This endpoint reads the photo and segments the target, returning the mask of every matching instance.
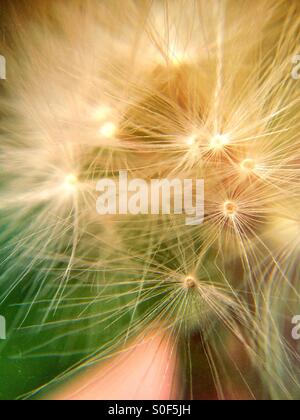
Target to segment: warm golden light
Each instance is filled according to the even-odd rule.
[[[77,188],[78,180],[77,176],[74,174],[69,174],[65,177],[64,181],[63,186],[66,192],[71,193],[75,192]]]
[[[221,150],[229,144],[230,140],[229,136],[225,134],[218,134],[214,136],[213,136],[210,142],[210,145],[211,149],[217,150]]]
[[[243,160],[240,165],[242,171],[249,173],[255,171],[256,167],[256,163],[254,159],[250,158],[246,158],[248,159]]]
[[[108,119],[112,114],[112,109],[108,106],[105,105],[97,107],[92,111],[92,119],[96,121],[103,121]]]
[[[0,18],[5,37],[0,35],[0,67],[7,59],[8,81],[0,80],[0,212],[1,216],[0,245],[1,283],[0,304],[0,348],[2,344],[1,324],[8,327],[4,356],[15,361],[4,366],[6,379],[0,381],[0,398],[44,399],[48,391],[66,399],[171,398],[176,375],[179,399],[297,400],[300,394],[300,319],[299,342],[292,340],[292,316],[300,314],[300,181],[300,81],[291,80],[300,68],[299,47],[300,0],[240,0],[181,0],[19,1],[1,2],[6,6]],[[56,363],[56,355],[61,355],[62,363]],[[173,414],[162,406],[162,414]],[[54,390],[65,384],[65,391]]]
[[[171,62],[174,66],[180,66],[185,61],[185,57],[184,53],[183,53],[176,48],[175,47],[169,51],[169,58]]]
[[[295,218],[289,217],[282,217],[278,216],[273,218],[273,233],[274,231],[273,240],[277,243],[285,244],[289,243],[298,248],[300,243],[300,219],[296,217]]]
[[[197,135],[190,135],[192,136],[188,136],[185,140],[185,142],[188,146],[192,146],[196,145],[197,141]]]
[[[111,139],[111,138],[115,137],[115,136],[117,132],[117,127],[115,123],[111,122],[106,122],[106,123],[102,125],[99,131],[99,134],[103,137],[107,139]]]
[[[184,141],[185,144],[187,149],[187,153],[188,153],[190,157],[197,157],[199,154],[200,149],[199,146],[198,136],[196,133],[185,138]]]
[[[234,217],[236,214],[238,210],[238,206],[235,202],[231,201],[226,201],[224,204],[224,209],[223,207],[224,214],[228,217]]]

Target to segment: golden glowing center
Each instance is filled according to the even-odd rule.
[[[210,144],[211,148],[217,150],[222,150],[225,146],[229,144],[230,140],[228,135],[224,134],[217,134],[211,139]]]
[[[199,139],[197,135],[192,135],[186,138],[185,139],[185,144],[186,144],[189,155],[192,156],[197,157],[200,151],[199,146]]]
[[[254,159],[249,158],[244,160],[243,160],[240,165],[242,170],[246,172],[250,172],[254,171],[256,167],[256,163]]]
[[[224,203],[224,212],[226,216],[231,217],[235,216],[238,210],[238,205],[234,202],[232,201],[228,201]]]
[[[187,137],[185,141],[185,142],[188,146],[192,146],[196,145],[197,141],[197,137],[196,135],[192,135],[188,137]]]
[[[100,127],[99,134],[103,137],[108,138],[114,138],[117,132],[117,127],[115,123],[111,122],[108,122],[104,124]]]
[[[176,48],[174,46],[169,52],[169,58],[171,62],[174,66],[180,66],[185,60],[185,54]]]
[[[68,174],[65,179],[63,185],[66,191],[69,192],[73,192],[76,188],[78,181],[78,179],[76,175],[72,174]]]
[[[185,278],[184,283],[184,287],[187,289],[191,289],[195,288],[197,284],[196,281],[192,276],[189,276]]]

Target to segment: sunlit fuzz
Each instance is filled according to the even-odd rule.
[[[99,131],[99,135],[104,138],[106,139],[110,139],[114,138],[117,133],[117,129],[118,130],[116,125],[114,122],[108,121],[109,122],[105,122],[100,128]]]
[[[231,295],[230,286],[223,282],[219,284],[221,277],[216,269],[213,273],[206,273],[202,266],[196,267],[195,265],[193,275],[184,275],[180,271],[176,272],[171,269],[172,264],[169,264],[165,258],[165,264],[159,263],[161,254],[158,250],[158,254],[153,256],[153,260],[147,272],[147,276],[149,283],[145,278],[145,292],[138,297],[142,305],[143,299],[153,300],[158,293],[161,294],[161,302],[158,302],[153,308],[154,312],[160,321],[164,322],[165,327],[173,332],[175,336],[189,336],[199,328],[204,337],[210,334],[211,326],[214,322],[218,321],[228,326],[235,323],[229,309],[235,308],[237,319],[241,315],[242,309],[240,302]],[[155,281],[153,275],[157,265],[160,269],[161,273],[159,277],[156,290],[151,288],[151,283]],[[177,261],[181,260],[180,256],[174,255],[173,265]],[[189,249],[189,251],[197,252],[193,244]],[[168,251],[172,256],[172,248]]]
[[[7,344],[8,349],[53,360],[53,369],[48,369],[54,381],[77,369],[110,358],[135,336],[141,337],[159,322],[171,335],[175,346],[184,344],[191,355],[190,337],[199,333],[216,357],[208,360],[220,398],[233,395],[233,383],[238,375],[251,398],[290,396],[300,387],[296,371],[290,376],[291,360],[285,351],[268,353],[268,329],[274,331],[271,342],[288,349],[285,329],[281,321],[289,317],[289,301],[276,305],[277,297],[297,288],[299,276],[298,202],[300,181],[299,92],[290,76],[291,58],[298,49],[299,1],[225,1],[208,2],[204,0],[142,1],[125,0],[123,9],[114,1],[30,2],[22,2],[20,13],[13,2],[7,2],[7,16],[12,22],[6,36],[0,40],[1,52],[7,59],[9,83],[1,84],[0,112],[1,116],[0,148],[1,198],[0,206],[2,229],[0,234],[1,302],[17,294],[16,318],[25,329],[26,339],[19,341],[15,330]],[[205,179],[205,222],[200,226],[186,226],[181,216],[101,217],[96,213],[95,183],[102,177],[112,177],[125,168],[134,177],[149,180],[158,178]],[[226,355],[233,334],[250,358],[238,364],[233,354],[229,370]],[[11,374],[20,385],[24,383],[22,372],[28,371],[27,359],[18,357],[19,369]],[[32,377],[26,383],[27,391],[43,384],[46,377]],[[271,360],[267,380],[264,367],[267,355]],[[198,355],[204,347],[200,339],[194,351]],[[28,330],[34,335],[34,340],[28,339]],[[287,370],[289,380],[281,381]],[[283,210],[273,209],[280,202]],[[62,364],[57,366],[57,354]],[[203,363],[197,359],[197,368]]]
[[[191,147],[191,148],[197,144],[198,138],[196,134],[195,135],[191,135],[185,138],[184,141],[187,146]]]
[[[268,233],[270,244],[276,250],[276,254],[282,255],[282,251],[285,255],[284,260],[289,260],[287,259],[292,258],[292,254],[299,252],[300,246],[300,217],[292,211],[292,210],[289,206],[287,209],[277,209],[278,214],[273,216],[270,221],[270,226],[271,228]]]
[[[186,23],[193,26],[194,34],[200,33],[200,22],[195,21],[190,11],[190,10],[182,8],[180,2],[174,7],[170,7],[167,3],[162,7],[159,6],[158,2],[155,2],[149,15],[149,23],[146,29],[150,35],[150,39],[154,42],[147,45],[148,49],[154,46],[157,47],[152,50],[152,60],[164,66],[170,66],[179,67],[197,59],[197,50],[192,42],[190,42],[189,35],[183,28],[183,20],[179,19],[178,18],[176,7],[179,7]],[[168,16],[169,23],[166,27],[166,12]],[[199,46],[198,51],[201,50]]]
[[[224,149],[226,146],[230,144],[230,136],[227,134],[216,134],[210,139],[209,146],[212,150],[216,151],[220,151]]]
[[[225,216],[233,218],[237,215],[238,209],[238,205],[236,202],[232,201],[226,201],[223,206],[223,209]]]
[[[246,306],[244,306],[241,300],[234,295],[229,284],[224,279],[220,282],[222,278],[215,267],[210,273],[205,273],[205,270],[199,266],[195,268],[193,275],[183,276],[179,273],[169,271],[169,278],[161,283],[161,287],[167,292],[163,308],[165,324],[169,331],[171,328],[176,337],[184,337],[188,341],[184,343],[187,353],[189,353],[188,343],[193,334],[199,331],[202,337],[206,340],[208,344],[213,346],[216,337],[214,327],[219,324],[219,330],[223,328],[228,330],[242,340],[243,332],[238,323],[242,321],[245,327],[250,329],[251,319]],[[163,268],[167,269],[167,265]]]
[[[197,232],[200,238],[206,238],[203,244],[202,253],[207,252],[214,247],[225,258],[227,262],[233,260],[241,263],[244,267],[245,272],[251,273],[254,266],[256,267],[259,263],[259,255],[271,255],[271,251],[261,238],[261,235],[269,221],[273,212],[272,208],[273,202],[279,199],[280,195],[278,191],[270,189],[269,186],[259,181],[248,182],[248,185],[244,183],[232,185],[229,181],[222,184],[213,186],[211,190],[207,190],[206,195],[206,217],[204,225],[200,226]],[[196,232],[192,233],[196,238]]]
[[[100,122],[102,123],[105,121],[109,120],[110,116],[114,114],[113,110],[110,106],[106,105],[99,105],[92,109],[91,114],[92,120],[96,122]]]
[[[230,180],[225,180],[223,184],[217,185],[212,185],[212,190],[207,192],[207,221],[209,221],[211,217],[220,217],[222,221],[221,225],[229,219],[232,226],[238,226],[247,231],[247,226],[254,228],[257,223],[257,227],[263,222],[264,216],[271,212],[270,208],[271,208],[273,198],[276,197],[276,192],[270,190],[263,184],[258,181],[250,183],[246,185],[242,183],[239,186],[230,184]]]
[[[72,194],[72,193],[76,192],[78,184],[78,177],[74,174],[68,174],[65,178],[63,184],[64,190],[68,193]]]
[[[184,141],[185,151],[183,151],[181,162],[181,167],[180,169],[182,172],[188,169],[188,168],[192,168],[196,166],[196,165],[201,166],[202,164],[202,158],[201,141],[198,134],[192,134],[192,135],[184,137]]]
[[[242,171],[249,174],[254,172],[257,166],[257,164],[254,159],[250,158],[246,158],[248,159],[244,159],[240,164],[240,167]]]
[[[181,51],[177,48],[173,47],[173,48],[171,47],[168,53],[168,57],[169,57],[171,63],[175,66],[179,66],[186,62],[187,60],[187,56]]]
[[[119,118],[117,110],[107,105],[98,105],[93,108],[91,112],[91,121],[93,125],[97,131],[97,136],[101,146],[111,145],[112,147],[117,145],[116,141],[119,129],[119,125],[118,122]]]

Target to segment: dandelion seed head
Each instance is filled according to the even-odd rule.
[[[187,276],[184,280],[184,288],[188,290],[193,289],[195,289],[197,285],[196,279],[192,276]]]
[[[219,339],[237,338],[253,362],[251,378],[264,371],[262,394],[289,397],[297,389],[294,372],[281,322],[276,325],[276,317],[286,318],[287,311],[283,304],[276,312],[280,295],[289,298],[291,283],[299,279],[299,202],[291,202],[291,197],[299,197],[299,98],[287,67],[287,57],[295,51],[300,17],[296,0],[289,7],[283,2],[261,1],[259,7],[249,0],[244,2],[191,0],[184,8],[181,1],[125,1],[124,12],[115,1],[57,2],[37,2],[37,8],[28,7],[29,17],[16,7],[12,17],[25,24],[8,34],[9,45],[0,53],[7,55],[11,80],[3,86],[0,104],[1,118],[0,148],[1,188],[1,277],[2,297],[6,298],[18,291],[28,301],[20,311],[19,318],[27,318],[30,309],[36,315],[28,317],[37,326],[51,326],[49,337],[38,337],[31,353],[67,353],[73,365],[75,353],[88,363],[110,357],[132,337],[139,335],[159,321],[175,333],[184,331],[188,340],[194,332],[205,334],[211,322],[217,326],[209,343],[214,376],[221,396],[227,395],[227,382],[220,379],[228,364]],[[178,215],[104,218],[95,216],[96,193],[93,181],[118,172],[121,168],[140,179],[177,178],[181,180],[200,178],[206,183],[205,224],[191,229],[185,226]],[[280,202],[290,208],[290,214],[273,219],[272,204]],[[277,339],[278,355],[269,347]],[[264,293],[262,285],[271,283],[273,287]],[[277,282],[265,282],[273,272]],[[270,384],[266,384],[266,359]],[[45,307],[40,316],[40,299]],[[253,385],[244,372],[246,384]],[[262,266],[270,260],[266,273]],[[284,37],[281,28],[288,28]],[[269,340],[270,330],[275,338]]]
[[[234,218],[236,215],[238,211],[238,205],[236,202],[232,201],[226,201],[223,206],[223,211],[226,217]]]
[[[251,158],[246,158],[248,159],[244,159],[240,164],[240,167],[242,171],[246,173],[250,173],[254,172],[257,166],[257,164],[255,160]]]

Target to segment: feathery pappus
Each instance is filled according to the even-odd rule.
[[[7,360],[0,395],[10,394],[13,398],[40,395],[94,364],[110,360],[158,329],[171,344],[170,359],[178,355],[178,370],[175,397],[202,399],[296,399],[300,396],[299,343],[291,338],[292,320],[299,310],[300,194],[300,85],[292,76],[294,58],[299,52],[300,6],[298,0],[217,0],[209,2],[202,0],[50,0],[11,1],[2,3],[0,51],[6,62],[6,79],[0,81],[0,267],[0,311],[8,320],[9,338],[1,344],[1,352]],[[131,177],[149,182],[154,179],[205,180],[205,215],[203,225],[187,226],[181,214],[96,214],[97,182],[101,179],[117,179],[120,171],[127,171]],[[31,377],[24,383],[21,378],[29,372]],[[175,192],[169,191],[170,198],[174,200]]]

